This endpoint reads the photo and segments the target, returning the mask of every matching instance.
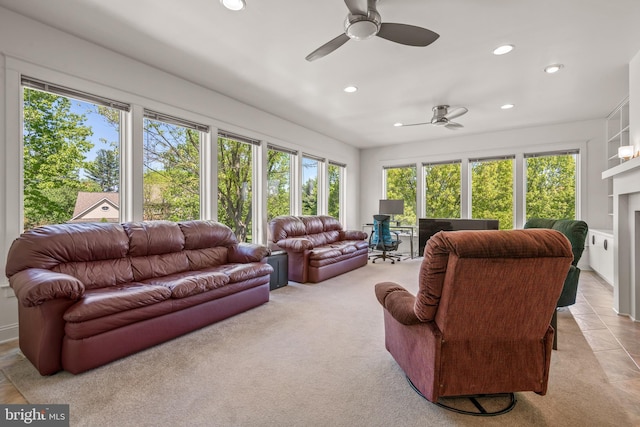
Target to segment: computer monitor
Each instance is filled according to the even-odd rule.
[[[391,215],[400,214],[404,214],[404,200],[383,199],[379,201],[379,209],[378,213],[381,214]]]
[[[395,221],[394,215],[398,214],[400,215],[404,214],[404,200],[383,199],[379,201],[379,214],[387,215],[391,215],[391,221]],[[399,225],[399,222],[396,224]]]

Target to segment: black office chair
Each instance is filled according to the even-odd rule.
[[[399,233],[394,231],[390,231],[390,215],[374,215],[373,231],[369,239],[369,245],[370,249],[382,252],[368,256],[374,264],[376,259],[382,258],[383,262],[387,259],[391,260],[391,264],[395,264],[395,260],[401,261],[401,256],[396,254],[391,254],[390,251],[397,251],[399,246],[402,242],[399,238]]]

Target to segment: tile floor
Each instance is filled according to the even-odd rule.
[[[627,410],[633,425],[640,426],[640,322],[634,322],[627,317],[617,315],[613,310],[613,292],[611,287],[593,272],[582,272],[580,279],[579,292],[576,304],[567,309],[575,319],[585,337],[591,346],[609,381],[614,386],[622,405]],[[0,371],[0,403],[27,403],[24,398]],[[15,363],[22,358],[17,347],[17,340],[0,344],[0,369]],[[559,335],[558,347],[562,346],[562,339]]]
[[[581,273],[576,303],[568,308],[594,352],[609,381],[615,388],[634,425],[640,426],[640,322],[633,322],[629,317],[617,315],[613,308],[613,288],[595,273],[583,271]]]

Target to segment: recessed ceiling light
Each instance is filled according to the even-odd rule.
[[[221,4],[228,9],[234,11],[238,11],[244,9],[246,5],[244,0],[220,0]]]
[[[511,109],[515,107],[515,105],[510,103],[509,103],[502,105],[500,108],[504,110]]]
[[[514,49],[514,45],[508,44],[507,45],[503,45],[498,47],[493,50],[493,54],[496,55],[503,55],[510,52]]]
[[[403,123],[397,122],[392,126],[398,127],[402,127],[403,125]]]
[[[357,91],[359,89],[355,86],[348,86],[343,89],[343,91],[349,93],[353,93]]]
[[[552,74],[557,72],[564,67],[563,64],[553,64],[546,67],[545,67],[544,71],[547,73]]]

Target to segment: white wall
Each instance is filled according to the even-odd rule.
[[[583,186],[579,188],[580,203],[578,216],[587,222],[590,228],[611,228],[610,219],[607,213],[607,191],[606,184],[601,178],[601,172],[606,168],[605,123],[604,119],[509,130],[468,136],[453,136],[436,140],[362,150],[360,162],[361,167],[360,222],[366,223],[371,221],[371,216],[377,212],[379,199],[384,197],[381,193],[382,173],[382,166],[414,164],[420,169],[423,162],[431,162],[503,155],[516,155],[516,163],[524,153],[552,151],[566,149],[581,149],[580,163]],[[587,264],[583,264],[588,258],[588,250],[581,259],[581,267],[588,268]],[[524,225],[516,221],[516,228]],[[425,128],[425,132],[430,132],[434,129]]]
[[[634,144],[636,153],[640,152],[640,119],[637,118],[640,117],[640,51],[631,59],[629,67],[629,95],[630,139],[630,144]]]
[[[21,232],[20,181],[20,74],[26,75],[132,104],[134,113],[145,107],[209,125],[214,129],[218,128],[347,164],[346,189],[347,214],[345,218],[347,227],[359,228],[359,216],[357,200],[359,173],[359,150],[342,142],[328,137],[141,63],[4,9],[0,8],[0,267],[3,272],[6,255],[11,242]],[[0,342],[17,336],[16,301],[4,275],[0,273]]]

